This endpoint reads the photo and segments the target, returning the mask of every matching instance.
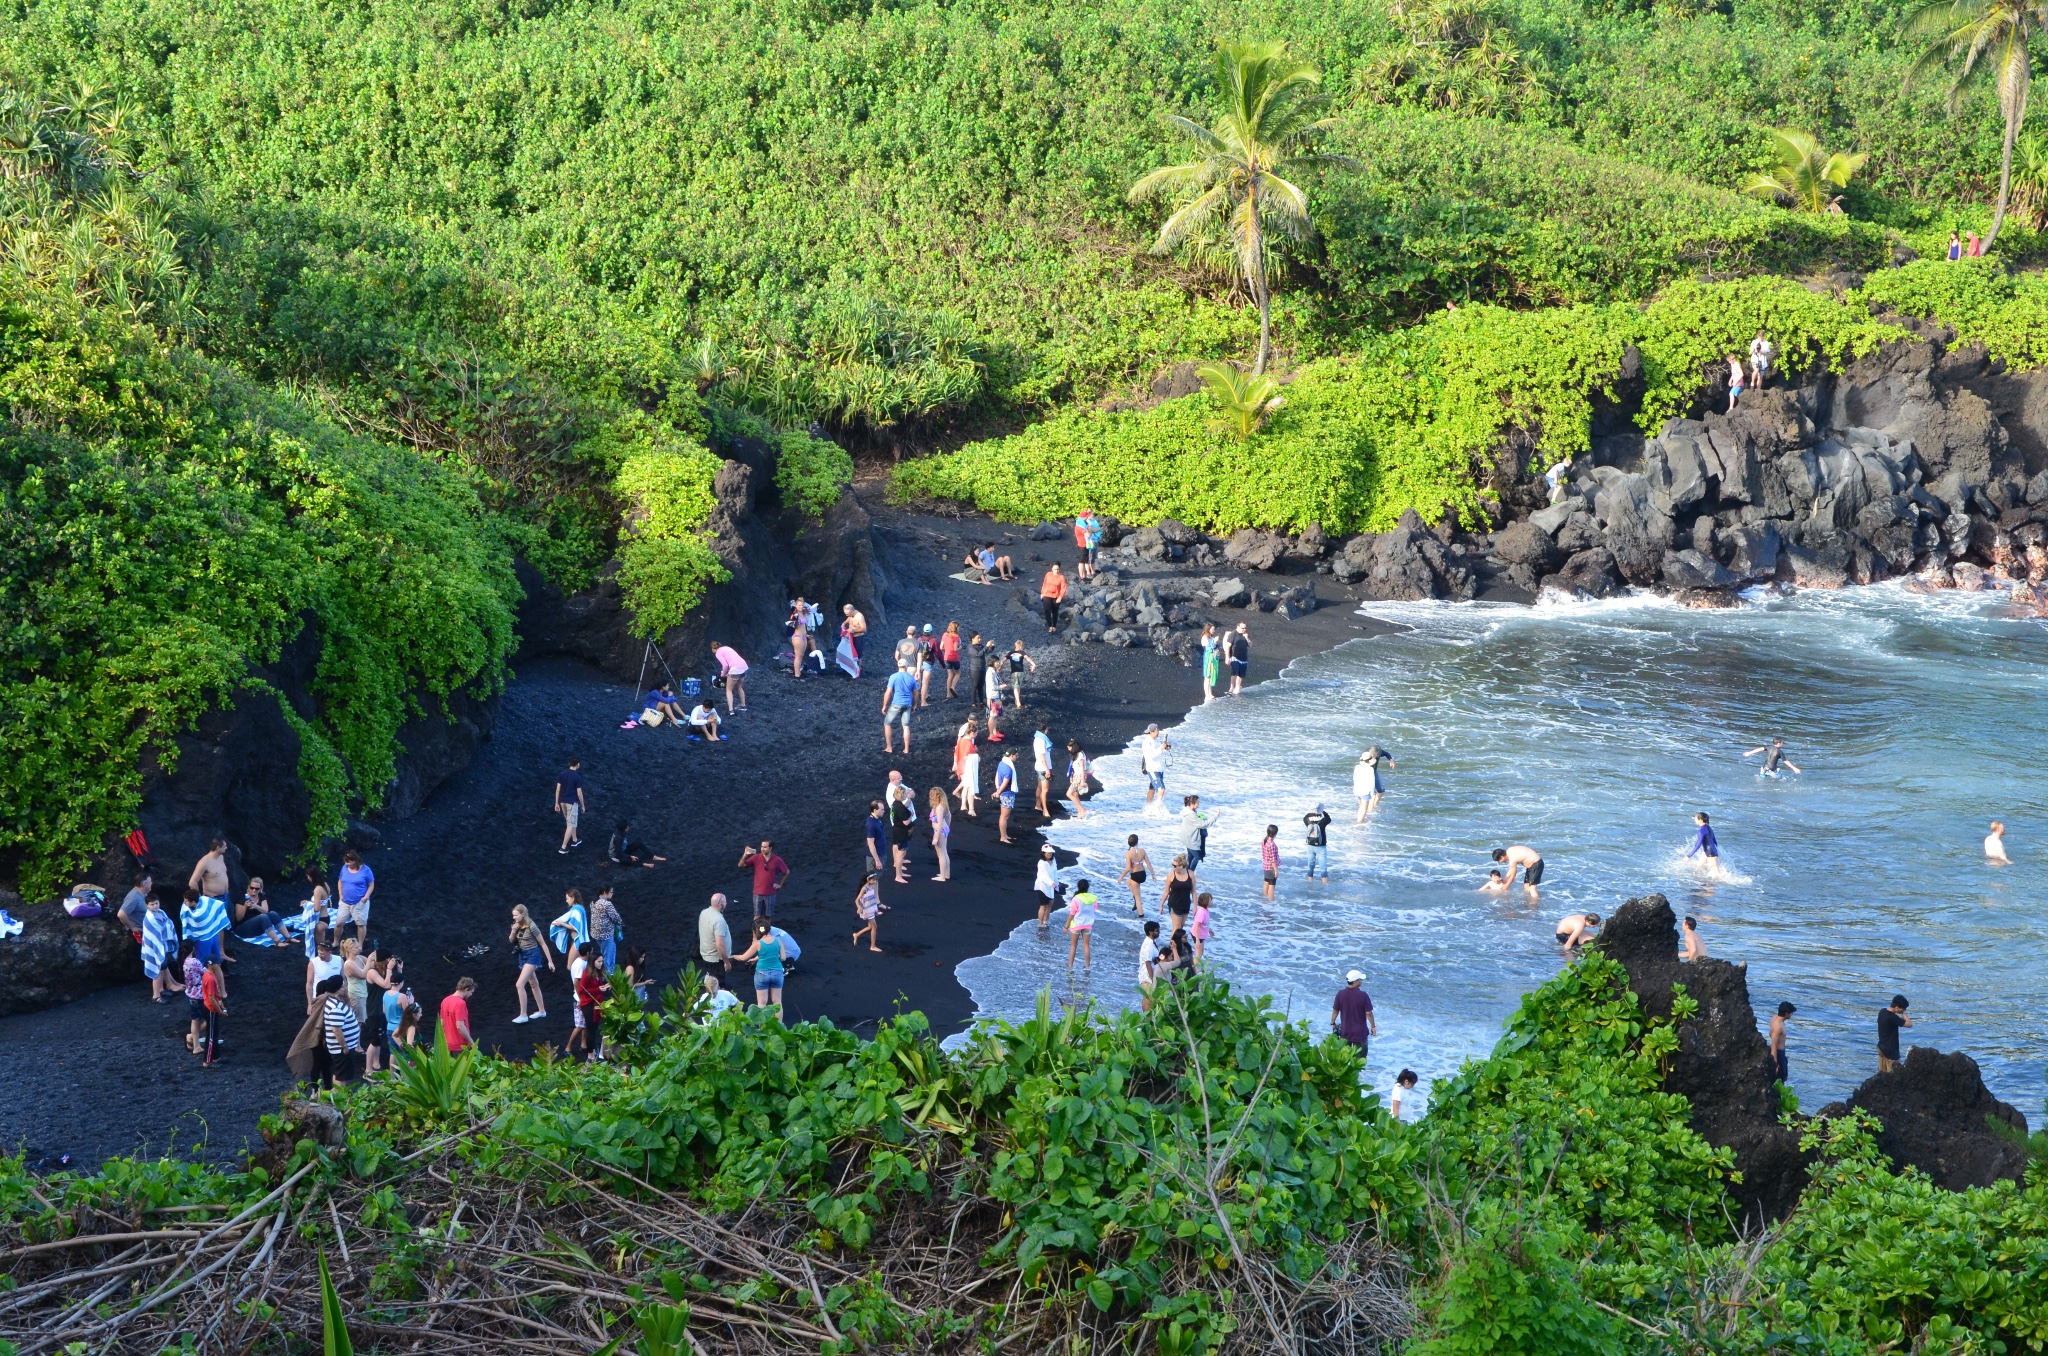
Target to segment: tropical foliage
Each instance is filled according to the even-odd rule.
[[[1744,189],[1750,193],[1789,200],[1799,210],[1815,213],[1840,210],[1840,192],[1868,159],[1867,153],[1826,153],[1812,134],[1796,129],[1775,129],[1772,135],[1778,162],[1776,173],[1754,175]]]
[[[1933,39],[1908,73],[1909,81],[1944,63],[1954,61],[1957,70],[1950,91],[1951,102],[1971,82],[1988,80],[1995,88],[2004,129],[1995,211],[1985,245],[1994,244],[2004,223],[2009,197],[2015,143],[2026,116],[2031,74],[2031,40],[2048,16],[2038,0],[1929,0],[1912,13],[1906,26],[1910,34]]]

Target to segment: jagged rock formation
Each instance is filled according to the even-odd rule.
[[[2028,1159],[2023,1145],[1992,1130],[1988,1122],[1997,1121],[2023,1137],[2029,1128],[2024,1114],[1990,1094],[1976,1062],[1966,1054],[1912,1047],[1896,1071],[1877,1074],[1862,1084],[1845,1103],[1832,1103],[1816,1114],[1821,1117],[1845,1114],[1850,1106],[1866,1110],[1883,1122],[1878,1144],[1896,1166],[1920,1168],[1938,1185],[1953,1191],[1990,1185],[1999,1180],[2024,1182]]]
[[[1596,947],[1625,967],[1642,1010],[1655,1017],[1671,1018],[1674,986],[1681,984],[1699,1006],[1696,1014],[1673,1024],[1681,1045],[1665,1081],[1665,1090],[1685,1095],[1693,1105],[1693,1127],[1713,1146],[1732,1148],[1743,1181],[1730,1187],[1730,1195],[1741,1205],[1745,1226],[1780,1218],[1791,1209],[1808,1178],[1797,1135],[1780,1124],[1774,1065],[1766,1038],[1759,1032],[1747,989],[1746,967],[1717,959],[1680,962],[1677,918],[1664,896],[1656,894],[1626,901],[1605,924]]]

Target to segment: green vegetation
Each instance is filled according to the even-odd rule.
[[[1777,129],[1772,133],[1778,160],[1777,173],[1753,175],[1745,189],[1761,196],[1787,199],[1799,210],[1815,213],[1840,210],[1841,194],[1833,190],[1844,189],[1868,159],[1867,153],[1826,153],[1812,134],[1796,129]]]
[[[429,1072],[446,1054],[411,1059],[401,1080],[348,1090],[349,1149],[330,1162],[302,1142],[283,1165],[345,1203],[334,1226],[372,1284],[346,1292],[358,1334],[399,1322],[448,1275],[511,1276],[502,1289],[461,1292],[544,1322],[555,1312],[545,1286],[517,1282],[531,1265],[597,1293],[615,1336],[664,1352],[725,1312],[817,1333],[830,1353],[911,1340],[948,1351],[1029,1333],[1041,1349],[1064,1335],[1191,1353],[1347,1321],[1431,1355],[1805,1350],[1845,1356],[1881,1347],[1987,1353],[2039,1349],[2048,1329],[2048,1179],[1950,1194],[1880,1158],[1867,1116],[1813,1128],[1823,1167],[1792,1218],[1762,1240],[1733,1238],[1729,1156],[1697,1138],[1685,1100],[1657,1090],[1676,1035],[1641,1014],[1617,964],[1592,956],[1527,997],[1492,1055],[1438,1087],[1422,1124],[1395,1124],[1359,1084],[1355,1052],[1205,978],[1172,987],[1152,1015],[1078,1012],[980,1028],[960,1052],[941,1051],[917,1015],[886,1024],[867,1042],[820,1022],[785,1028],[757,1009],[698,1026],[678,1006],[618,1008],[612,1064],[510,1063],[465,1051],[466,1084]],[[116,1160],[96,1174],[30,1179],[12,1159],[0,1166],[0,1228],[23,1243],[203,1205],[222,1218],[264,1203],[294,1213],[271,1174]],[[947,1288],[909,1263],[938,1236],[964,1246],[976,1284]],[[793,1252],[746,1232],[764,1202],[796,1213]],[[448,1181],[494,1249],[474,1273]],[[711,1227],[727,1260],[709,1269],[670,1242]],[[337,1241],[321,1211],[312,1220],[285,1248],[326,1251]],[[695,1220],[681,1236],[656,1225],[679,1199]],[[285,1287],[260,1299],[283,1309],[309,1302],[304,1287]],[[851,1279],[885,1265],[896,1279],[885,1293]],[[183,1320],[174,1306],[156,1320],[168,1347]],[[485,1229],[513,1195],[524,1213]]]

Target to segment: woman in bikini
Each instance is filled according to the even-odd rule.
[[[1148,879],[1150,870],[1149,854],[1139,845],[1139,836],[1134,833],[1128,836],[1125,868],[1119,879],[1131,889],[1134,902],[1134,910],[1140,918],[1144,917],[1145,911],[1141,888]]]

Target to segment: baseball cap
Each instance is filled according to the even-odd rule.
[[[1042,855],[1050,856],[1054,854],[1055,849],[1051,844],[1045,844],[1041,848]]]
[[[1363,981],[1365,977],[1363,973],[1356,969],[1349,970],[1345,977],[1347,983],[1358,983]]]
[[[923,625],[923,633],[928,634],[932,633],[934,627],[929,623]]]
[[[1152,723],[1147,726],[1146,733],[1154,733],[1159,731],[1159,727],[1157,723]]]

